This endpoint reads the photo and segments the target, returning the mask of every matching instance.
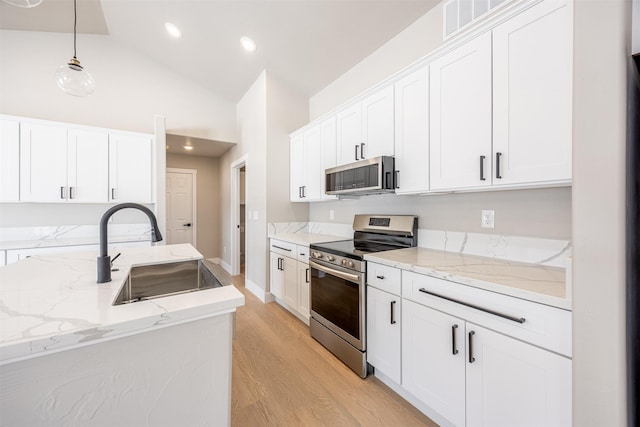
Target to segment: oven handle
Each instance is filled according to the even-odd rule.
[[[316,269],[330,274],[343,279],[350,281],[354,283],[360,283],[360,275],[348,273],[337,270],[321,265],[317,263],[312,260],[309,260],[309,266]]]

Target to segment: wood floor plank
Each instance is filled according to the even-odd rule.
[[[437,425],[373,376],[363,380],[311,337],[307,326],[277,303],[264,304],[244,288],[244,276],[234,276],[234,284],[245,296],[245,306],[238,308],[236,319],[236,338],[233,343],[232,400],[232,412],[231,423],[233,427],[279,426],[333,426],[382,426],[433,427]]]

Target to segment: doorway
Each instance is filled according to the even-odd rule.
[[[248,252],[248,247],[247,243],[250,230],[250,224],[245,223],[246,213],[246,202],[249,196],[248,192],[247,179],[250,168],[248,164],[248,156],[245,155],[231,164],[231,220],[230,224],[231,228],[231,254],[231,274],[236,275],[247,272],[251,261]]]
[[[166,179],[166,206],[167,210],[166,223],[167,244],[173,244],[188,243],[195,247],[197,244],[197,224],[196,211],[197,183],[196,181],[197,171],[190,169],[183,169],[167,168]]]

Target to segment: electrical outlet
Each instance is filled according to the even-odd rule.
[[[335,212],[334,210],[330,210],[329,213],[329,218],[330,220],[334,220],[335,218]]]
[[[223,248],[223,253],[226,253],[227,252],[227,248],[225,245]]]
[[[495,211],[493,210],[482,210],[481,217],[481,227],[484,228],[494,228],[495,215]]]

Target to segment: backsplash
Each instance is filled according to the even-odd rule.
[[[23,227],[0,227],[0,243],[15,242],[32,242],[28,247],[50,246],[54,242],[59,242],[65,245],[73,244],[74,240],[81,244],[88,240],[93,240],[97,243],[99,239],[99,225],[68,225],[64,226],[45,226]],[[138,240],[146,240],[150,239],[150,228],[149,224],[110,224],[108,227],[108,234],[110,238],[124,239],[133,241]]]
[[[571,242],[567,240],[561,240],[479,233],[456,232],[436,230],[418,229],[418,246],[424,248],[500,259],[512,261],[530,263],[548,266],[565,268],[567,264],[567,258],[571,256]],[[268,223],[269,236],[280,233],[308,233],[352,237],[353,229],[351,224],[308,222],[297,222],[293,223]]]

